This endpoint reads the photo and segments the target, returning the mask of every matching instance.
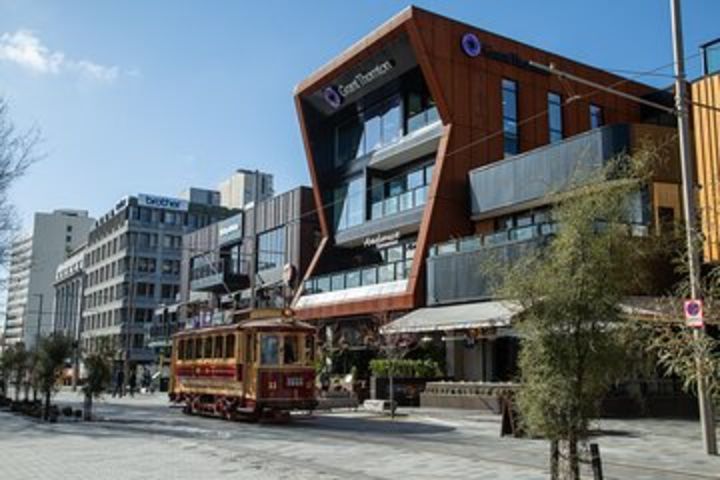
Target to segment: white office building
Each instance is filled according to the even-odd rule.
[[[94,222],[88,215],[88,211],[63,209],[47,213],[38,212],[35,215],[31,234],[14,242],[11,248],[10,271],[8,286],[6,319],[4,336],[8,346],[23,341],[28,348],[33,348],[38,337],[53,332],[53,322],[54,285],[58,266],[67,258],[68,254],[87,241],[88,234]]]
[[[258,202],[274,197],[273,174],[242,169],[238,169],[229,177],[220,183],[218,187],[220,194],[220,202],[222,206],[229,208],[243,209],[254,202],[256,185],[258,189]]]

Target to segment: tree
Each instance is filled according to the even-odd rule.
[[[9,365],[11,383],[13,384],[14,390],[14,401],[19,401],[20,392],[26,382],[27,368],[28,360],[29,356],[24,344],[21,342],[15,344],[9,348],[5,355],[9,357],[8,361]]]
[[[84,385],[82,388],[84,395],[84,401],[83,416],[84,420],[88,421],[92,420],[92,407],[94,398],[100,398],[110,385],[112,377],[111,360],[111,352],[107,349],[101,349],[100,352],[90,354],[85,356],[84,363],[87,372]]]
[[[0,264],[6,264],[13,237],[17,229],[17,221],[13,207],[10,202],[8,196],[10,188],[16,180],[25,174],[30,165],[40,158],[36,151],[40,138],[40,131],[36,128],[31,128],[23,132],[18,131],[10,117],[9,106],[6,100],[0,96]]]
[[[12,369],[12,350],[5,349],[0,357],[0,395],[4,398],[8,398],[8,386]]]
[[[553,196],[552,218],[556,225],[556,235],[546,246],[502,269],[492,268],[500,278],[497,296],[518,302],[520,311],[517,328],[521,341],[519,360],[521,387],[516,397],[524,427],[530,434],[543,436],[553,442],[560,442],[563,451],[561,469],[564,478],[579,479],[578,442],[587,438],[591,420],[597,416],[599,403],[611,384],[623,376],[624,338],[618,325],[622,322],[621,300],[630,292],[636,293],[645,278],[648,252],[645,247],[653,242],[647,238],[632,238],[628,217],[630,200],[649,180],[649,168],[657,154],[649,150],[633,157],[623,155],[609,162],[606,167],[574,184],[562,194]]]
[[[50,416],[50,406],[51,398],[57,389],[66,361],[72,355],[72,340],[68,337],[58,334],[53,334],[41,339],[38,352],[37,378],[39,389],[43,394],[44,398],[44,403],[43,418],[47,421]]]

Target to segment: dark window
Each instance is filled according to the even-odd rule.
[[[205,337],[203,343],[203,358],[207,359],[212,358],[213,348],[213,337]]]
[[[562,101],[560,95],[549,91],[548,96],[548,115],[549,137],[549,142],[554,143],[562,140],[563,136]]]
[[[214,354],[213,358],[223,358],[224,354],[223,355],[223,350],[224,344],[223,337],[218,335],[219,336],[215,336],[214,343]]]
[[[235,334],[231,334],[226,337],[225,342],[225,358],[234,358],[235,356]]]
[[[185,340],[179,340],[177,343],[178,347],[178,351],[177,356],[178,359],[183,360],[185,357]]]
[[[186,358],[191,360],[195,358],[194,355],[195,350],[194,347],[194,342],[191,338],[186,341]]]
[[[285,260],[285,228],[281,227],[261,234],[257,238],[258,248],[257,263],[258,271],[265,270],[284,266]]]
[[[275,365],[279,364],[279,337],[276,335],[261,335],[261,349],[260,356],[262,365]]]
[[[286,335],[284,338],[283,359],[283,363],[287,365],[297,363],[299,359],[298,337],[295,335]]]
[[[601,127],[604,123],[603,112],[602,107],[592,104],[591,103],[589,108],[590,114],[590,128],[592,129]]]
[[[502,83],[502,97],[503,119],[504,145],[504,151],[505,155],[516,155],[519,151],[518,117],[517,96],[517,82],[503,78]]]

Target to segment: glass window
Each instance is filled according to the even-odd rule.
[[[314,336],[311,334],[305,334],[305,358],[306,364],[312,364],[315,355]]]
[[[363,133],[363,127],[358,118],[353,118],[338,127],[337,136],[336,166],[339,166],[364,154],[365,153]]]
[[[410,172],[407,177],[407,189],[413,189],[421,187],[425,184],[424,177],[424,169],[421,169]]]
[[[194,359],[194,341],[191,339],[187,339],[185,342],[186,346],[185,355],[185,359]]]
[[[382,123],[380,113],[376,111],[369,112],[364,122],[364,129],[366,153],[370,153],[378,148],[382,145]]]
[[[336,230],[342,230],[363,223],[365,216],[365,202],[364,181],[363,177],[359,177],[352,180],[342,187],[335,189],[332,202],[333,216],[335,222]]]
[[[326,276],[325,277],[321,277],[316,280],[316,286],[317,292],[326,292],[330,291],[330,278]]]
[[[266,232],[258,236],[258,252],[257,259],[258,271],[282,267],[285,262],[285,227],[279,227],[279,228]]]
[[[298,338],[296,335],[286,335],[284,338],[283,359],[283,363],[287,365],[290,364],[294,364],[299,361],[299,357]]]
[[[502,96],[503,118],[504,142],[504,149],[505,155],[516,155],[519,151],[518,127],[517,88],[517,82],[503,78],[502,83]]]
[[[342,274],[336,274],[331,277],[331,290],[334,291],[341,290],[345,288],[344,275]]]
[[[235,334],[231,334],[226,336],[225,341],[225,358],[233,358],[235,355]]]
[[[367,268],[362,271],[362,285],[373,285],[377,283],[377,270],[374,266],[370,268]]]
[[[597,128],[601,127],[604,123],[602,107],[590,103],[590,125],[591,129]]]
[[[212,358],[213,348],[213,338],[211,337],[207,337],[203,339],[203,358],[207,359]]]
[[[548,115],[549,137],[549,142],[552,143],[562,140],[563,136],[562,102],[560,95],[549,91],[548,96]]]
[[[711,75],[720,71],[720,40],[717,40],[702,47],[703,53],[703,71],[705,75]]]
[[[224,355],[223,350],[224,344],[223,337],[218,335],[219,336],[215,336],[214,343],[214,354],[213,358],[223,358]]]
[[[398,97],[393,97],[387,104],[384,112],[382,115],[382,143],[385,145],[395,142],[402,136],[402,112],[400,98]]]
[[[277,335],[261,335],[261,365],[279,365],[279,339]]]
[[[352,288],[360,286],[361,279],[359,270],[347,272],[345,276],[345,288]]]

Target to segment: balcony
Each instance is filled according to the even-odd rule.
[[[409,259],[400,261],[348,270],[311,278],[304,284],[304,294],[295,307],[304,308],[351,301],[356,301],[404,292],[407,285],[407,280],[413,262]]]
[[[369,167],[379,170],[389,170],[393,169],[420,157],[434,153],[437,149],[443,131],[442,124],[437,118],[431,122],[418,127],[412,131],[403,136],[397,141],[375,151],[371,155],[368,162]],[[434,115],[437,115],[436,111],[433,109]]]
[[[553,222],[512,229],[483,236],[466,237],[432,246],[427,261],[427,305],[432,306],[469,301],[486,300],[492,297],[495,284],[490,264],[494,269],[496,264],[510,265],[519,258],[532,253],[545,244],[556,231],[556,226]]]
[[[249,287],[249,263],[246,261],[241,262],[239,269],[231,269],[230,264],[226,261],[216,261],[205,263],[192,269],[190,273],[190,290],[195,291],[218,293],[225,293]]]
[[[359,225],[337,232],[335,236],[336,244],[342,246],[356,246],[361,244],[364,239],[390,231],[397,232],[402,235],[415,231],[422,218],[423,208],[427,201],[429,187],[425,185],[387,198],[372,204],[370,209],[371,219]]]
[[[631,137],[636,136],[634,125],[618,124],[592,130],[564,141],[533,150],[471,171],[469,175],[473,219],[479,220],[535,207],[545,203],[548,195],[560,192],[587,181],[612,158],[624,151],[630,151]]]

